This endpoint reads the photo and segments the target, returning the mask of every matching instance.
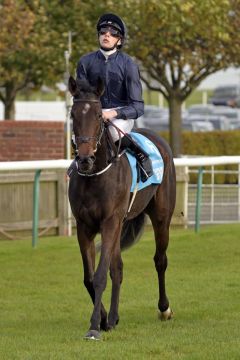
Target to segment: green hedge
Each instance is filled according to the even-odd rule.
[[[202,132],[195,133],[191,132],[183,132],[182,137],[182,146],[184,155],[211,156],[220,156],[224,155],[228,156],[232,155],[236,155],[240,156],[240,130],[233,130],[231,131],[224,131]],[[229,174],[221,175],[216,175],[215,182],[220,184],[225,183],[237,183],[238,180],[237,175]],[[227,166],[220,166],[214,167],[218,170],[222,169],[231,170],[235,170],[239,169],[237,165],[229,165]],[[169,141],[169,132],[161,132],[160,135]],[[204,176],[204,182],[210,182],[210,177],[206,173]],[[196,181],[196,176],[191,176],[191,181]]]

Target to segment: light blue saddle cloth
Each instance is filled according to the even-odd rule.
[[[154,174],[146,181],[142,182],[140,178],[138,185],[138,190],[144,189],[146,187],[152,184],[160,184],[162,181],[164,169],[164,165],[162,157],[158,149],[149,139],[142,135],[134,132],[130,132],[131,137],[148,153],[150,158],[152,162],[153,170]],[[136,166],[137,162],[135,156],[134,156],[128,152],[126,152],[127,157],[131,168],[132,174],[132,179],[131,192],[133,192],[137,184],[137,168]]]

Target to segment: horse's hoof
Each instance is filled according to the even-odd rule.
[[[111,321],[108,323],[108,330],[106,331],[110,331],[114,329],[115,329],[115,328],[119,322],[119,318],[118,317],[115,321],[114,320],[112,324]]]
[[[96,330],[89,330],[85,336],[84,337],[85,340],[100,340],[100,332]]]
[[[173,317],[173,313],[170,307],[166,310],[167,311],[161,312],[160,311],[159,316],[160,320],[164,321],[169,320]]]
[[[115,329],[116,325],[114,325],[108,324],[108,327],[107,331],[111,331]]]

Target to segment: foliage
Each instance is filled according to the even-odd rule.
[[[87,52],[97,48],[95,25],[98,17],[104,12],[111,1],[106,1],[104,5],[92,0],[87,1],[71,0],[47,0],[43,1],[39,0],[1,0],[0,35],[0,100],[4,103],[5,109],[5,119],[14,119],[15,114],[14,109],[14,101],[19,90],[29,87],[33,90],[39,89],[42,84],[53,86],[58,82],[66,81],[68,76],[67,70],[74,74],[78,57]],[[72,51],[70,64],[67,67],[66,51]],[[72,37],[72,45],[70,40]]]
[[[166,282],[170,301],[174,311],[173,321],[161,322],[157,319],[157,307],[158,295],[157,276],[153,261],[154,249],[153,232],[147,229],[137,245],[123,253],[124,277],[120,299],[120,321],[116,330],[103,334],[103,340],[99,342],[84,341],[82,337],[88,329],[92,306],[90,298],[83,284],[83,275],[82,264],[76,239],[55,237],[41,239],[38,247],[32,250],[30,240],[10,241],[0,241],[0,254],[1,272],[0,285],[2,290],[0,294],[1,319],[0,326],[0,357],[5,360],[36,359],[36,360],[57,359],[71,360],[80,359],[86,360],[117,359],[135,360],[150,359],[182,360],[191,359],[199,360],[206,359],[217,360],[238,359],[240,350],[239,337],[239,323],[240,319],[239,304],[239,224],[223,225],[222,226],[202,227],[197,235],[191,230],[172,230],[168,254],[169,262]],[[104,302],[109,306],[110,288],[109,280]]]
[[[45,54],[42,49],[49,40],[49,36],[45,24],[46,20],[42,11],[43,10],[37,0],[32,5],[39,9],[34,12],[24,1],[4,0],[1,6],[0,26],[2,30],[0,36],[0,55],[1,59],[0,68],[0,86],[2,90],[0,94],[0,99],[4,102],[7,115],[11,115],[12,110],[11,105],[15,98],[17,91],[25,87],[32,82],[36,83],[40,83],[44,76]],[[41,22],[37,19],[41,17]]]
[[[82,25],[85,22],[81,19],[84,9],[84,4],[80,5],[78,1],[70,0],[61,1],[57,0],[46,1],[36,0],[28,1],[20,0],[16,1],[12,0],[2,0],[1,9],[0,25],[1,29],[0,38],[0,55],[1,59],[0,66],[0,100],[2,100],[5,106],[5,118],[10,118],[14,119],[14,110],[13,106],[16,95],[19,90],[30,86],[31,88],[36,89],[43,84],[47,85],[51,85],[64,79],[64,74],[66,70],[64,54],[68,47],[68,38],[70,29],[79,27],[79,21]],[[84,36],[78,39],[80,47],[86,50],[83,45],[87,42]],[[86,21],[81,34],[86,34],[88,24]]]
[[[93,0],[44,0],[1,0],[0,26],[2,30],[0,36],[0,86],[2,90],[0,98],[5,104],[6,112],[5,117],[10,117],[16,93],[20,89],[30,85],[34,88],[43,84],[53,84],[63,79],[66,68],[64,53],[68,48],[68,36],[70,31],[73,37],[73,50],[71,60],[70,73],[75,72],[77,60],[84,53],[96,49],[97,41],[95,28],[98,17],[105,12],[114,12],[122,16],[128,26],[129,34],[125,49],[138,60],[142,73],[142,78],[150,89],[161,92],[168,102],[170,110],[170,141],[175,157],[182,152],[181,133],[181,105],[198,85],[210,74],[233,65],[239,66],[240,60],[240,0],[211,0],[207,1],[195,0],[147,0],[123,0],[117,3],[111,0],[103,2],[97,2]]]
[[[240,155],[240,130],[235,130],[233,131],[224,131],[202,132],[196,132],[196,133],[184,131],[182,135],[183,146],[183,150],[182,154],[186,155],[205,156],[220,156],[224,155],[229,156]],[[233,183],[238,183],[238,175],[228,174],[222,174],[217,177],[216,183],[222,184]],[[227,165],[225,166],[218,166],[217,169],[237,170],[237,165]],[[160,135],[169,141],[169,132],[161,132]],[[197,182],[197,176],[191,175],[191,182]],[[210,176],[206,175],[206,182],[211,182]]]
[[[209,156],[222,156],[223,154],[228,156],[240,154],[240,130],[234,130],[229,131],[223,131],[201,132],[193,132],[183,131],[183,155]],[[169,142],[169,132],[160,132],[159,134]]]
[[[239,22],[240,2],[228,0],[213,0],[209,1],[191,0],[186,1],[174,0],[164,0],[160,1],[154,0],[145,1],[128,0],[124,12],[129,28],[129,51],[138,59],[143,71],[142,77],[150,89],[160,91],[168,102],[170,110],[170,140],[175,156],[181,153],[181,105],[196,87],[209,75],[217,71],[228,67],[233,64],[240,65],[240,43]]]

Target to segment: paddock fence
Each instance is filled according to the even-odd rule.
[[[38,236],[46,234],[51,235],[70,235],[75,229],[75,222],[71,214],[67,196],[68,182],[66,175],[66,170],[70,164],[71,160],[44,160],[40,161],[0,162],[0,239],[15,239],[30,236],[34,244]],[[200,224],[240,222],[240,156],[219,156],[217,157],[184,157],[174,159],[177,176],[177,198],[175,210],[171,225],[175,227],[179,226],[183,227],[194,226],[198,232]],[[228,183],[219,183],[218,177],[224,174],[233,177],[233,181]],[[221,170],[217,169],[221,164]]]

